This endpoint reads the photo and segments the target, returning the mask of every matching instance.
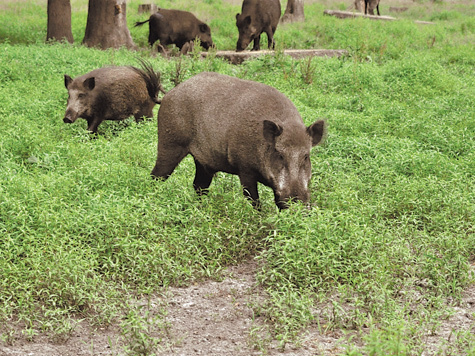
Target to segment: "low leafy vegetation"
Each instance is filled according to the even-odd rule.
[[[258,277],[270,298],[255,310],[266,318],[281,346],[296,339],[302,328],[312,323],[352,333],[347,342],[346,354],[474,354],[475,348],[474,330],[453,330],[457,336],[431,350],[423,341],[428,332],[434,333],[473,282],[475,188],[475,5],[419,2],[399,22],[340,20],[323,15],[323,8],[342,4],[306,3],[306,22],[280,26],[276,35],[278,49],[275,56],[266,56],[235,67],[218,58],[199,59],[197,55],[169,60],[152,56],[146,45],[147,29],[131,28],[134,22],[144,18],[136,13],[138,1],[128,3],[128,20],[135,43],[145,48],[135,53],[124,50],[98,50],[81,47],[87,10],[86,1],[73,1],[73,34],[77,44],[43,44],[46,33],[46,11],[44,3],[6,2],[0,14],[0,122],[0,305],[0,330],[3,341],[13,343],[17,333],[11,322],[18,323],[27,339],[44,332],[55,338],[68,337],[78,316],[100,325],[123,317],[122,328],[131,352],[152,353],[157,341],[150,334],[167,327],[160,319],[147,324],[149,315],[126,303],[135,295],[159,292],[168,285],[185,285],[205,277],[219,278],[222,269],[253,256],[263,263]],[[327,117],[328,135],[325,144],[313,150],[312,207],[309,211],[298,205],[279,213],[273,204],[271,191],[261,186],[263,210],[258,213],[242,196],[237,177],[219,173],[207,197],[199,199],[192,190],[193,161],[185,158],[167,182],[153,182],[149,176],[156,155],[156,121],[103,122],[97,139],[91,139],[82,120],[68,126],[62,123],[67,94],[63,84],[63,74],[76,76],[105,65],[138,65],[137,56],[147,59],[161,72],[166,90],[202,71],[214,71],[266,83],[282,91],[293,101],[308,124],[318,117]],[[162,6],[189,9],[211,25],[213,38],[219,49],[233,49],[238,35],[232,18],[222,15],[239,11],[239,6],[216,0],[189,2],[163,1]],[[281,53],[284,48],[344,48],[350,53],[346,58],[292,60]],[[414,24],[413,19],[437,21],[432,27]]]

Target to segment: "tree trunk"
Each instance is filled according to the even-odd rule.
[[[363,15],[365,11],[365,7],[364,0],[355,0],[354,2],[355,10],[363,13]]]
[[[55,40],[60,41],[64,39],[71,43],[75,42],[74,41],[71,28],[71,7],[70,0],[48,0],[47,7],[47,41],[51,40]]]
[[[282,23],[293,22],[302,22],[305,20],[304,13],[304,1],[302,0],[288,0],[286,9],[283,16],[282,15],[281,21]]]
[[[126,0],[89,0],[88,9],[88,14],[85,35],[83,40],[83,44],[89,47],[98,47],[102,49],[113,48],[118,48],[124,46],[129,49],[135,49],[136,47],[131,37],[130,32],[127,26],[126,17]]]

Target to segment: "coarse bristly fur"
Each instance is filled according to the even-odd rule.
[[[142,61],[143,70],[130,66],[115,66],[99,68],[74,79],[67,75],[64,76],[66,87],[68,91],[68,100],[65,115],[63,119],[64,123],[73,123],[79,118],[86,118],[88,131],[95,133],[101,122],[105,120],[123,120],[131,116],[138,122],[143,120],[143,117],[153,117],[153,107],[159,102],[158,93],[161,89],[159,73],[155,72],[150,64]]]
[[[274,88],[257,82],[240,79],[216,73],[203,72],[187,80],[168,92],[163,98],[158,115],[158,147],[156,164],[151,174],[155,178],[168,178],[180,162],[187,154],[191,154],[195,160],[196,170],[193,185],[198,194],[206,193],[215,173],[221,171],[239,176],[245,196],[250,199],[255,207],[260,207],[257,183],[259,182],[273,189],[276,205],[281,209],[287,208],[289,200],[297,200],[308,203],[310,197],[309,184],[311,173],[310,149],[320,143],[325,133],[325,120],[318,120],[307,127],[304,123],[295,106],[285,95]]]
[[[167,46],[173,44],[177,46],[180,50],[188,43],[198,38],[202,47],[206,50],[214,46],[211,35],[211,29],[207,24],[199,20],[195,15],[190,12],[186,11],[171,9],[159,9],[156,13],[152,14],[148,20],[140,22],[136,22],[135,27],[140,26],[148,22],[149,24],[149,37],[148,41],[150,46],[159,40],[158,50],[167,53]]]
[[[242,6],[241,14],[236,14],[236,24],[239,33],[239,37],[236,46],[236,51],[242,51],[246,49],[250,42],[254,41],[252,51],[260,50],[260,39],[262,33],[266,33],[268,40],[268,49],[274,49],[275,47],[274,35],[281,15],[281,6],[279,0],[244,0]]]
[[[155,71],[152,65],[148,62],[142,59],[137,57],[136,59],[140,62],[142,68],[141,69],[131,66],[129,67],[138,73],[144,79],[149,95],[155,103],[160,104],[162,100],[158,98],[159,91],[166,95],[166,92],[161,84],[161,73]]]

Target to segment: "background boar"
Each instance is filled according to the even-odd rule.
[[[192,13],[185,11],[170,9],[159,9],[159,11],[151,15],[148,21],[136,22],[135,26],[140,26],[149,21],[149,39],[148,41],[151,47],[159,39],[163,51],[166,52],[166,47],[171,44],[175,44],[181,51],[185,44],[198,38],[201,42],[201,46],[207,50],[214,45],[212,40],[210,27],[205,23],[197,19]]]
[[[150,117],[154,116],[152,110],[155,104],[160,102],[157,97],[159,91],[164,92],[160,84],[160,76],[147,63],[143,63],[143,69],[125,66],[100,68],[74,79],[67,75],[63,76],[68,93],[67,107],[63,121],[67,123],[74,123],[78,117],[86,119],[88,124],[88,130],[95,133],[100,123],[105,120],[122,120],[134,115],[136,121],[141,121],[143,116]]]
[[[244,195],[252,200],[254,206],[259,207],[257,181],[273,189],[276,203],[279,208],[286,208],[288,200],[292,198],[306,202],[310,199],[308,186],[311,175],[310,149],[321,141],[324,131],[324,121],[320,120],[306,128],[294,104],[276,89],[260,83],[235,78],[215,73],[204,72],[193,77],[174,88],[163,97],[158,116],[158,146],[157,161],[150,175],[156,178],[168,178],[182,159],[189,153],[194,157],[196,169],[193,185],[198,194],[206,193],[216,171],[221,171],[238,175],[243,188]]]
[[[365,4],[365,12],[363,13],[367,14],[374,15],[374,10],[376,7],[378,16],[380,16],[379,5],[380,0],[364,0]]]
[[[281,6],[279,0],[244,0],[242,6],[241,14],[236,14],[236,23],[239,33],[239,37],[237,42],[236,51],[244,51],[252,40],[254,43],[252,50],[260,50],[260,37],[263,32],[267,33],[268,43],[268,49],[275,48],[274,34],[276,30],[281,14]]]

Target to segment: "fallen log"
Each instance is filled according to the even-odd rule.
[[[389,16],[388,16],[366,15],[359,12],[340,11],[338,10],[326,10],[325,9],[324,14],[333,16],[344,19],[345,18],[353,18],[362,17],[371,19],[375,20],[392,21],[397,20],[396,18]]]
[[[214,56],[218,58],[223,58],[227,60],[233,64],[242,64],[245,60],[257,58],[264,55],[274,55],[276,51],[266,50],[262,50],[260,51],[245,51],[241,52],[229,51],[203,52],[201,54],[202,57]],[[349,53],[345,50],[317,49],[291,49],[283,51],[284,55],[288,55],[296,59],[300,59],[306,57],[340,57],[348,54]]]

